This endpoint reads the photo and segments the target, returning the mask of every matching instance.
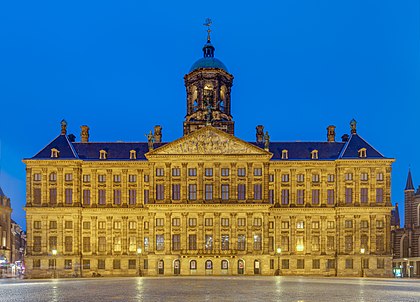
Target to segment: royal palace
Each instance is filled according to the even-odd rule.
[[[157,125],[144,142],[89,142],[89,126],[81,126],[81,140],[76,142],[75,135],[67,135],[67,122],[61,121],[61,133],[32,158],[23,159],[26,165],[27,273],[29,277],[51,277],[214,275],[312,275],[335,276],[390,276],[392,271],[390,238],[392,205],[390,198],[392,158],[386,158],[358,134],[355,120],[351,121],[348,134],[336,141],[335,126],[327,126],[325,142],[273,142],[261,124],[256,127],[256,140],[248,143],[234,136],[234,122],[231,112],[231,92],[233,77],[223,63],[214,56],[215,49],[211,42],[210,31],[201,57],[184,77],[186,90],[186,116],[183,124],[184,136],[172,142],[162,142],[162,128]]]

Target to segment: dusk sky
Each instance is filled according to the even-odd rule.
[[[182,125],[186,111],[184,76],[196,60],[202,57],[202,47],[206,41],[206,28],[202,25],[207,17],[212,18],[212,42],[216,49],[215,54],[235,77],[232,92],[232,114],[235,121],[235,136],[248,141],[255,141],[255,126],[262,123],[273,141],[326,141],[326,126],[336,125],[337,139],[350,132],[349,123],[353,117],[357,120],[358,133],[385,156],[395,158],[392,176],[392,201],[402,203],[407,171],[411,167],[415,188],[420,184],[420,123],[419,116],[420,84],[420,9],[418,0],[391,1],[383,0],[319,1],[307,0],[271,1],[2,1],[0,7],[0,186],[11,199],[14,219],[25,227],[25,166],[21,159],[32,157],[60,133],[60,121],[64,118],[68,123],[68,133],[74,133],[80,142],[80,125],[90,126],[90,141],[146,141],[145,134],[158,124],[163,126],[163,141],[171,141],[182,136]]]

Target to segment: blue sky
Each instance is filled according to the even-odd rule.
[[[163,140],[169,141],[182,136],[182,124],[185,113],[185,92],[183,77],[195,61],[202,56],[201,50],[206,38],[204,18],[213,18],[212,41],[216,48],[215,55],[224,62],[235,78],[232,93],[232,113],[236,123],[235,134],[242,139],[254,141],[256,124],[263,124],[270,133],[272,141],[325,141],[327,125],[336,125],[337,137],[349,132],[349,121],[354,117],[358,122],[358,133],[386,156],[396,158],[393,168],[392,201],[402,203],[407,172],[410,165],[416,188],[420,183],[420,123],[419,119],[420,75],[420,9],[418,0],[390,1],[385,0],[319,1],[306,0],[270,1],[4,1],[0,3],[0,171],[0,185],[12,201],[14,219],[24,225],[25,184],[25,167],[21,159],[32,156],[59,134],[61,118],[67,119],[69,132],[80,138],[80,125],[89,124],[92,141],[139,141],[156,124],[163,125]]]

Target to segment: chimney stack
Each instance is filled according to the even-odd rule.
[[[157,143],[161,143],[162,139],[162,127],[159,125],[155,125],[154,130],[154,142]]]
[[[349,135],[348,134],[344,134],[341,138],[342,138],[342,142],[347,142],[349,139]]]
[[[337,128],[333,125],[329,125],[327,128],[327,141],[330,142],[335,142],[335,128]]]
[[[76,138],[74,134],[69,134],[68,137],[69,142],[73,142],[71,143],[75,142],[75,138]]]
[[[86,143],[89,142],[89,127],[86,125],[82,125],[81,128],[81,141],[82,143]]]
[[[256,142],[258,143],[262,143],[264,140],[264,126],[262,125],[257,125],[256,130]]]

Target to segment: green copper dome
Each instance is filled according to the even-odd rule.
[[[198,69],[205,68],[215,68],[222,69],[227,72],[228,72],[227,67],[218,59],[214,57],[214,53],[215,49],[213,45],[211,43],[209,39],[208,39],[207,43],[204,45],[203,50],[203,58],[202,58],[198,60],[191,66],[190,71],[191,72]]]

